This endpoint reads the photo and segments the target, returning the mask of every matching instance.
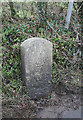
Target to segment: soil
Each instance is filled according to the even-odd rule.
[[[45,105],[42,109],[41,107],[41,110],[36,113],[37,115],[36,114],[35,118],[81,118],[81,100],[79,95],[75,95],[73,94],[69,95],[59,96],[57,95],[53,92],[51,96],[52,96],[50,100],[49,101],[49,105],[45,107]]]
[[[82,116],[81,111],[82,113],[81,108],[81,93],[77,94],[67,93],[68,92],[63,92],[63,94],[58,94],[56,93],[57,89],[54,89],[51,94],[51,95],[44,99],[36,100],[30,100],[30,104],[28,105],[28,109],[27,107],[23,107],[19,105],[14,105],[10,106],[6,104],[7,105],[3,105],[3,119],[4,117],[7,118],[81,118]],[[59,91],[59,86],[58,89]],[[62,90],[64,91],[63,88]]]
[[[21,98],[22,96],[18,99],[14,98],[10,98],[10,101],[9,98],[4,98],[2,105],[2,114],[3,118],[81,118],[83,117],[82,110],[82,93],[83,87],[81,83],[81,86],[78,86],[78,84],[71,84],[70,80],[73,81],[69,78],[73,76],[71,75],[67,75],[65,74],[67,82],[65,84],[64,80],[65,82],[64,78],[63,81],[59,82],[59,84],[57,85],[53,85],[53,88],[51,94],[45,98],[40,99],[36,100],[34,100],[28,99],[28,100],[24,97],[25,98]],[[80,82],[79,80],[78,83],[81,82],[81,75],[76,74],[76,76],[74,78],[77,76],[77,80],[79,77]]]

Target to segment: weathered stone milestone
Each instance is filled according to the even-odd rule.
[[[28,89],[28,93],[31,98],[34,99],[41,98],[49,95],[50,91],[51,91],[52,83],[51,84],[52,78],[52,44],[51,42],[46,40],[47,39],[39,38],[33,37],[35,38],[31,38],[24,41],[21,45],[21,51],[22,67],[22,78],[25,82],[26,85]]]

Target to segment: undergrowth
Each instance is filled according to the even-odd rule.
[[[73,28],[73,24],[75,24],[76,20],[75,22],[72,18],[71,23],[72,23],[69,30],[67,31],[64,27],[64,22],[65,16],[61,15],[59,15],[58,19],[56,15],[56,19],[52,19],[50,16],[51,19],[49,21],[50,25],[56,30],[56,34],[50,27],[47,23],[44,23],[43,27],[42,25],[41,27],[40,21],[38,17],[31,17],[24,20],[24,22],[20,21],[17,21],[14,23],[13,24],[8,21],[5,21],[3,24],[2,43],[2,79],[3,85],[2,90],[4,95],[11,96],[11,97],[17,95],[17,94],[19,95],[23,93],[23,90],[26,88],[23,88],[23,83],[21,77],[21,63],[20,50],[20,46],[23,41],[31,37],[40,37],[44,38],[53,43],[53,65],[52,63],[53,68],[52,72],[53,78],[52,82],[55,83],[59,83],[64,76],[61,77],[61,74],[60,69],[63,70],[69,68],[67,67],[75,66],[72,68],[76,69],[79,64],[81,53],[78,45],[76,41],[76,34]],[[55,77],[55,75],[57,72],[57,77]],[[58,37],[57,35],[58,33]]]

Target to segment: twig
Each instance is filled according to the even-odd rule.
[[[9,14],[5,11],[4,11],[10,19],[12,23],[15,23],[14,19],[8,15]]]
[[[65,21],[65,17],[61,22],[60,20],[60,24],[64,22]]]
[[[74,22],[72,22],[73,24],[73,26],[72,26],[75,33],[76,33],[76,37],[75,41],[78,42],[79,42],[79,34],[77,30],[76,29]]]
[[[79,33],[77,32],[76,38],[75,41],[78,42],[79,42],[79,36],[78,38]]]
[[[78,8],[77,13],[78,15],[78,13],[81,8],[83,4],[83,2],[79,8]]]
[[[69,60],[69,59],[65,53],[63,52],[62,52],[64,56],[65,54],[66,58],[64,59],[68,60],[68,62],[72,64],[73,62]]]
[[[47,20],[47,23],[52,30],[56,33],[57,37],[59,37],[59,34],[55,32],[58,32],[55,30],[54,29]]]

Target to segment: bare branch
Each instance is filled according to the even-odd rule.
[[[54,29],[50,24],[48,20],[47,23],[52,30],[56,33],[57,37],[59,37],[59,35],[55,29],[54,31]]]

